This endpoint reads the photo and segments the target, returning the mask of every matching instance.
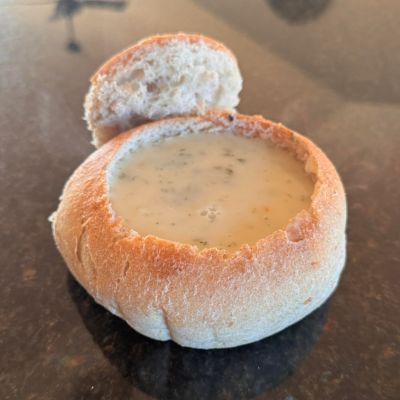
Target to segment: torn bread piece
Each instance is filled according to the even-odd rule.
[[[239,102],[239,93],[242,87],[242,80],[237,61],[233,53],[221,43],[201,35],[180,33],[155,36],[145,39],[116,55],[106,62],[91,78],[91,85],[84,104],[86,121],[93,136],[93,143],[97,148],[118,134],[146,122],[174,116],[185,116],[202,115],[210,111],[227,111],[232,112]]]

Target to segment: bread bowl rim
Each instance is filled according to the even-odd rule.
[[[311,175],[313,182],[313,188],[309,205],[290,217],[284,227],[275,230],[266,236],[262,237],[253,244],[243,243],[243,246],[252,248],[256,246],[258,242],[265,240],[278,232],[287,233],[287,228],[294,219],[304,212],[311,213],[316,207],[318,202],[319,188],[316,183],[321,182],[320,167],[329,165],[333,166],[323,152],[312,142],[302,135],[287,128],[283,125],[279,123],[277,124],[266,120],[261,116],[249,116],[236,113],[222,112],[210,112],[204,116],[174,117],[150,122],[141,126],[134,128],[120,134],[115,143],[109,143],[115,150],[106,167],[106,171],[102,178],[105,181],[107,198],[110,191],[109,182],[109,169],[112,165],[126,143],[132,138],[142,134],[146,135],[146,131],[153,129],[151,128],[178,122],[184,122],[189,121],[198,122],[208,120],[220,123],[237,121],[263,123],[267,122],[272,124],[272,126],[282,131],[284,140],[289,138],[295,143],[306,147],[310,160],[302,159],[305,155],[293,154],[296,148],[283,148],[284,151],[289,151],[293,157],[302,163],[306,174]],[[129,228],[123,225],[123,218],[115,214],[109,199],[109,208],[113,217],[118,223],[120,229],[125,231],[130,235],[135,236],[146,237],[135,232],[134,228]],[[150,234],[145,236],[151,236],[158,240],[175,244],[180,246],[184,245],[196,248],[198,246]],[[210,249],[214,249],[224,252],[229,253],[230,256],[241,249],[231,251],[227,249],[222,249],[210,246],[197,251],[201,252]],[[239,132],[239,136],[246,136],[246,131]],[[274,143],[277,147],[282,147],[279,141]],[[272,138],[260,137],[260,138],[267,141]],[[317,149],[321,154],[315,158]],[[328,169],[329,173],[336,172],[334,166],[333,171]],[[316,166],[311,163],[323,164]],[[307,166],[307,161],[311,164]],[[313,156],[312,160],[309,156]]]

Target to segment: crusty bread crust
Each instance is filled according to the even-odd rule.
[[[172,340],[184,346],[206,349],[232,347],[252,342],[273,334],[298,321],[321,305],[335,289],[345,262],[346,201],[343,186],[333,165],[319,148],[309,140],[283,126],[256,116],[235,115],[234,119],[228,113],[214,113],[201,117],[173,118],[144,125],[117,136],[91,155],[74,173],[65,187],[59,207],[53,218],[53,233],[58,247],[73,275],[98,303],[122,318],[138,332],[158,340]],[[178,243],[152,236],[135,235],[124,228],[121,219],[113,214],[108,197],[107,169],[119,150],[133,135],[147,135],[190,125],[196,130],[207,129],[207,124],[236,134],[263,138],[287,149],[303,162],[315,181],[315,188],[309,209],[301,212],[291,219],[285,230],[279,230],[260,240],[252,246],[244,245],[235,253],[213,248],[201,250],[188,244]]]
[[[203,35],[195,34],[177,33],[179,34],[167,34],[152,36],[143,40],[113,56],[100,67],[90,78],[91,86],[85,98],[85,119],[93,136],[93,145],[99,147],[115,136],[123,131],[137,126],[152,120],[175,116],[200,115],[212,110],[220,110],[230,111],[238,104],[229,104],[225,102],[218,105],[204,104],[200,98],[199,106],[190,111],[172,107],[171,113],[162,115],[162,118],[152,118],[147,115],[148,109],[141,112],[133,108],[130,112],[129,124],[122,122],[121,117],[118,122],[105,123],[102,110],[111,109],[117,106],[121,107],[123,102],[109,101],[102,101],[104,82],[115,82],[116,74],[124,69],[128,69],[129,65],[140,60],[145,50],[153,49],[160,49],[173,43],[180,42],[186,45],[205,43],[208,49],[217,51],[229,57],[231,70],[236,76],[236,84],[227,90],[236,97],[241,88],[241,76],[235,55],[224,44]],[[221,81],[221,85],[227,85],[227,74]],[[159,112],[164,113],[160,104]],[[213,67],[207,66],[212,69],[217,68],[215,63]],[[200,94],[192,93],[193,98]],[[240,87],[238,88],[238,82],[240,82]],[[112,90],[117,91],[116,87]],[[170,99],[170,103],[174,102]]]
[[[176,33],[178,34],[170,34],[156,35],[143,39],[134,45],[123,50],[109,59],[91,76],[90,81],[92,84],[96,84],[99,76],[105,75],[110,79],[112,79],[115,66],[123,65],[129,60],[133,58],[136,54],[141,52],[144,47],[155,44],[160,46],[164,46],[172,40],[177,40],[192,43],[200,42],[201,41],[207,43],[210,48],[224,52],[229,55],[237,65],[237,59],[231,50],[221,43],[209,37],[199,34]]]

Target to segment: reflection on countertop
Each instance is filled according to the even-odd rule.
[[[400,2],[391,2],[390,8],[374,0],[353,1],[337,0],[254,0],[253,7],[240,7],[241,0],[193,0],[197,3],[247,35],[251,36],[260,46],[282,58],[320,84],[336,92],[345,99],[367,102],[379,102],[400,103],[400,85],[396,84],[400,67],[400,59],[397,55],[400,47],[400,36],[398,32],[400,9]]]
[[[85,8],[95,7],[119,11],[124,10],[127,4],[127,0],[57,0],[54,12],[50,19],[51,20],[66,19],[67,40],[66,49],[71,52],[81,52],[81,46],[76,36],[76,32],[73,19],[74,15],[80,12]]]
[[[309,21],[313,20],[319,17],[327,8],[332,1],[333,0],[266,0],[271,7],[276,13],[279,16],[291,23],[298,24],[305,23]]]

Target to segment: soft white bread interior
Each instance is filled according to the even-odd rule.
[[[171,35],[154,36],[144,40],[116,55],[104,64],[91,78],[91,86],[85,100],[85,118],[89,128],[93,134],[93,142],[97,148],[115,135],[147,121],[161,119],[166,117],[188,115],[201,115],[211,110],[222,110],[231,111],[239,104],[239,93],[242,87],[242,79],[235,56],[222,44],[205,36],[185,34],[169,34]]]
[[[345,262],[346,201],[343,186],[333,165],[321,150],[309,140],[279,124],[261,118],[236,114],[234,118],[226,113],[215,113],[200,117],[174,118],[143,125],[114,138],[91,155],[74,173],[65,187],[59,207],[53,217],[53,231],[56,243],[73,275],[94,298],[100,304],[123,319],[140,333],[158,340],[172,340],[184,346],[199,348],[220,348],[237,346],[269,336],[296,322],[320,306],[332,293],[336,287]],[[136,147],[139,141],[144,143],[177,134],[188,134],[192,132],[227,133],[261,138],[286,150],[302,162],[315,183],[310,206],[288,221],[287,227],[263,238],[253,245],[244,245],[236,252],[212,248],[201,250],[190,244],[174,242],[150,235],[145,237],[125,228],[120,217],[113,210],[110,203],[108,178],[113,175],[113,166],[118,157]]]

